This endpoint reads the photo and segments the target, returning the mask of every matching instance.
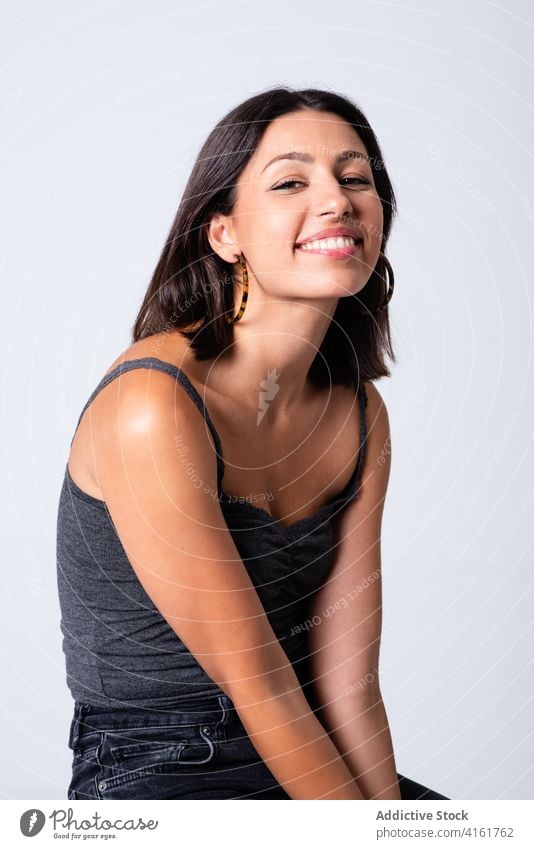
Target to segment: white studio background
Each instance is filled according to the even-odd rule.
[[[55,524],[58,497],[70,442],[82,406],[113,360],[130,343],[129,332],[199,148],[214,124],[235,104],[273,84],[330,88],[356,100],[377,133],[400,207],[388,249],[397,280],[390,313],[398,362],[391,379],[377,382],[391,416],[393,462],[383,532],[384,628],[382,646],[382,688],[400,772],[455,799],[533,799],[532,534],[534,491],[532,480],[532,244],[534,240],[532,5],[525,0],[498,2],[342,0],[328,8],[317,0],[185,3],[174,0],[97,0],[88,3],[10,1],[1,6],[2,221],[0,230],[3,321],[2,346],[2,685],[0,709],[2,799],[66,798],[71,753],[66,744],[73,705],[65,682],[55,570]]]

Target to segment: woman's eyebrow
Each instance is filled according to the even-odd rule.
[[[296,151],[289,151],[276,156],[266,164],[260,173],[262,173],[271,165],[275,162],[283,159],[296,160],[308,163],[313,163],[315,160],[309,153]],[[343,150],[334,162],[338,162],[356,158],[369,163],[370,158],[369,156],[359,151],[351,150]]]

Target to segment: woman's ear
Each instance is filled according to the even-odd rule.
[[[239,254],[239,248],[233,234],[232,222],[230,216],[214,213],[206,224],[206,234],[211,247],[218,256],[227,263],[232,264],[238,260]]]

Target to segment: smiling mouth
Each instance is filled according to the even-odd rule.
[[[296,249],[305,253],[322,254],[340,258],[356,255],[360,250],[364,240],[343,236],[341,237],[332,237],[310,241],[296,245]]]

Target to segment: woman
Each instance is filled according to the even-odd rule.
[[[380,525],[389,472],[387,409],[372,381],[389,373],[383,359],[392,352],[386,306],[393,290],[393,273],[384,255],[396,202],[374,133],[363,115],[348,99],[325,91],[277,88],[255,95],[234,109],[215,127],[201,150],[133,329],[133,344],[111,365],[82,410],[67,463],[58,514],[58,578],[68,682],[75,704],[69,743],[75,756],[68,798],[166,798],[363,799],[446,798],[396,773],[390,732],[378,681],[380,626]]]

